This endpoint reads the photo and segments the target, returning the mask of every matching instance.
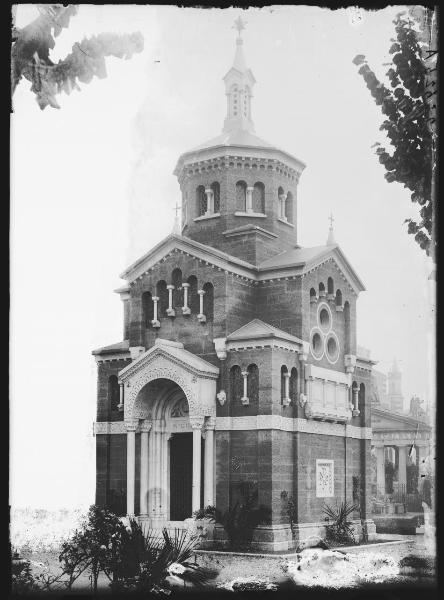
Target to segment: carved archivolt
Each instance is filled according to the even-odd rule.
[[[198,389],[198,379],[177,366],[167,362],[164,357],[158,357],[153,361],[145,365],[143,370],[137,374],[132,378],[130,387],[125,387],[126,395],[124,405],[125,417],[125,421],[133,419],[144,418],[137,401],[137,397],[142,388],[150,382],[161,378],[170,380],[176,383],[183,391],[186,397],[188,403],[190,416],[206,416],[208,413],[208,408],[203,406],[199,398]]]

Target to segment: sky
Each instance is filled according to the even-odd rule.
[[[371,145],[384,139],[379,129],[383,118],[351,59],[363,53],[380,77],[386,72],[397,6],[375,11],[294,6],[241,9],[197,9],[168,6],[83,5],[57,39],[50,56],[55,62],[69,53],[74,42],[101,32],[142,32],[145,42],[144,51],[128,60],[107,59],[107,78],[80,85],[81,91],[58,97],[61,108],[40,110],[26,80],[15,91],[11,121],[11,194],[10,501],[13,506],[49,508],[86,506],[94,501],[95,453],[92,433],[96,399],[96,366],[91,350],[123,339],[123,310],[119,296],[112,292],[123,283],[118,274],[172,231],[175,205],[181,201],[179,186],[172,172],[180,154],[222,132],[226,101],[222,79],[232,64],[235,48],[234,21],[241,12],[247,26],[243,33],[246,60],[257,81],[253,91],[252,114],[257,135],[295,155],[307,165],[301,177],[298,192],[298,243],[306,247],[326,243],[330,213],[334,213],[334,236],[367,288],[358,298],[358,344],[369,349],[379,371],[387,372],[395,356],[403,373],[403,390],[406,410],[413,393],[432,401],[434,337],[430,317],[430,292],[427,281],[432,265],[403,226],[404,219],[418,214],[407,190],[397,183],[388,184]],[[36,16],[36,5],[17,5],[16,26],[23,27]]]

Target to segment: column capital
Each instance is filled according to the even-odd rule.
[[[151,430],[152,426],[152,421],[147,419],[142,420],[142,421],[140,425],[140,429],[141,433],[147,433]]]
[[[175,286],[171,284],[168,284],[167,287],[168,290],[174,290],[175,288]]]
[[[254,190],[254,186],[247,186],[247,191],[249,191],[253,192]]]
[[[204,416],[190,416],[189,419],[191,426],[193,430],[202,430],[205,418]]]
[[[290,374],[288,371],[284,371],[286,372],[283,372],[283,376],[286,378],[290,378],[291,375]]]
[[[201,289],[197,291],[198,294],[202,296],[206,293],[205,292],[203,289]]]
[[[138,420],[128,420],[130,421],[125,421],[125,427],[127,432],[135,432],[137,428],[138,424]]]
[[[158,302],[159,301],[159,297],[155,296],[152,296],[152,300],[155,302]]]
[[[208,430],[213,430],[215,429],[216,419],[214,416],[210,416],[212,417],[207,417],[205,421],[205,429]]]
[[[185,288],[189,288],[190,286],[190,284],[186,282],[184,282],[183,284],[182,282],[182,287]]]

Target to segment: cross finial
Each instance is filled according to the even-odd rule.
[[[246,28],[245,27],[246,22],[243,21],[240,15],[235,21],[234,24],[233,28],[235,28],[238,32],[239,38],[241,35],[241,31]]]
[[[176,204],[173,210],[175,211],[175,216],[173,228],[173,234],[180,235],[181,235],[180,227],[179,212],[181,208],[181,207],[176,200]]]
[[[330,228],[334,227],[333,226],[334,217],[333,216],[331,212],[329,219],[330,221]]]

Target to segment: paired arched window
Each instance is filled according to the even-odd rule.
[[[214,213],[219,213],[220,211],[220,186],[219,182],[213,182],[210,187],[213,193],[213,209]]]
[[[143,320],[145,327],[149,327],[151,324],[151,322],[154,318],[154,304],[152,299],[152,295],[149,291],[142,293],[142,300]]]
[[[118,379],[116,375],[111,375],[108,379],[108,405],[110,414],[113,412],[118,412],[118,407],[120,400],[120,392],[119,388]]]
[[[265,185],[261,182],[255,182],[253,190],[253,200],[252,204],[253,212],[263,214],[265,213]]]
[[[183,305],[183,300],[182,277],[182,273],[181,269],[177,268],[172,271],[172,278],[171,282],[174,287],[173,294],[173,308],[178,308],[180,309]]]
[[[247,185],[245,181],[238,181],[236,184],[236,210],[240,212],[246,212],[246,197]]]
[[[325,286],[322,281],[321,283],[320,281],[319,286],[319,296],[325,296]]]
[[[214,315],[214,288],[212,283],[206,282],[202,288],[205,293],[203,297],[203,313],[206,317],[206,322],[213,321]]]
[[[157,282],[156,289],[156,293],[159,299],[158,304],[158,318],[166,316],[166,312],[169,306],[169,296],[166,281],[162,280]]]
[[[332,277],[328,277],[327,284],[327,291],[329,295],[334,295],[334,283]]]
[[[206,213],[207,209],[207,197],[205,193],[205,188],[203,185],[199,185],[196,190],[196,211],[198,216],[202,216]]]
[[[188,292],[188,305],[192,314],[199,314],[200,302],[198,293],[198,285],[197,278],[193,275],[188,278],[189,287]]]
[[[289,191],[286,196],[285,203],[285,216],[286,220],[290,223],[293,223],[293,194]]]

